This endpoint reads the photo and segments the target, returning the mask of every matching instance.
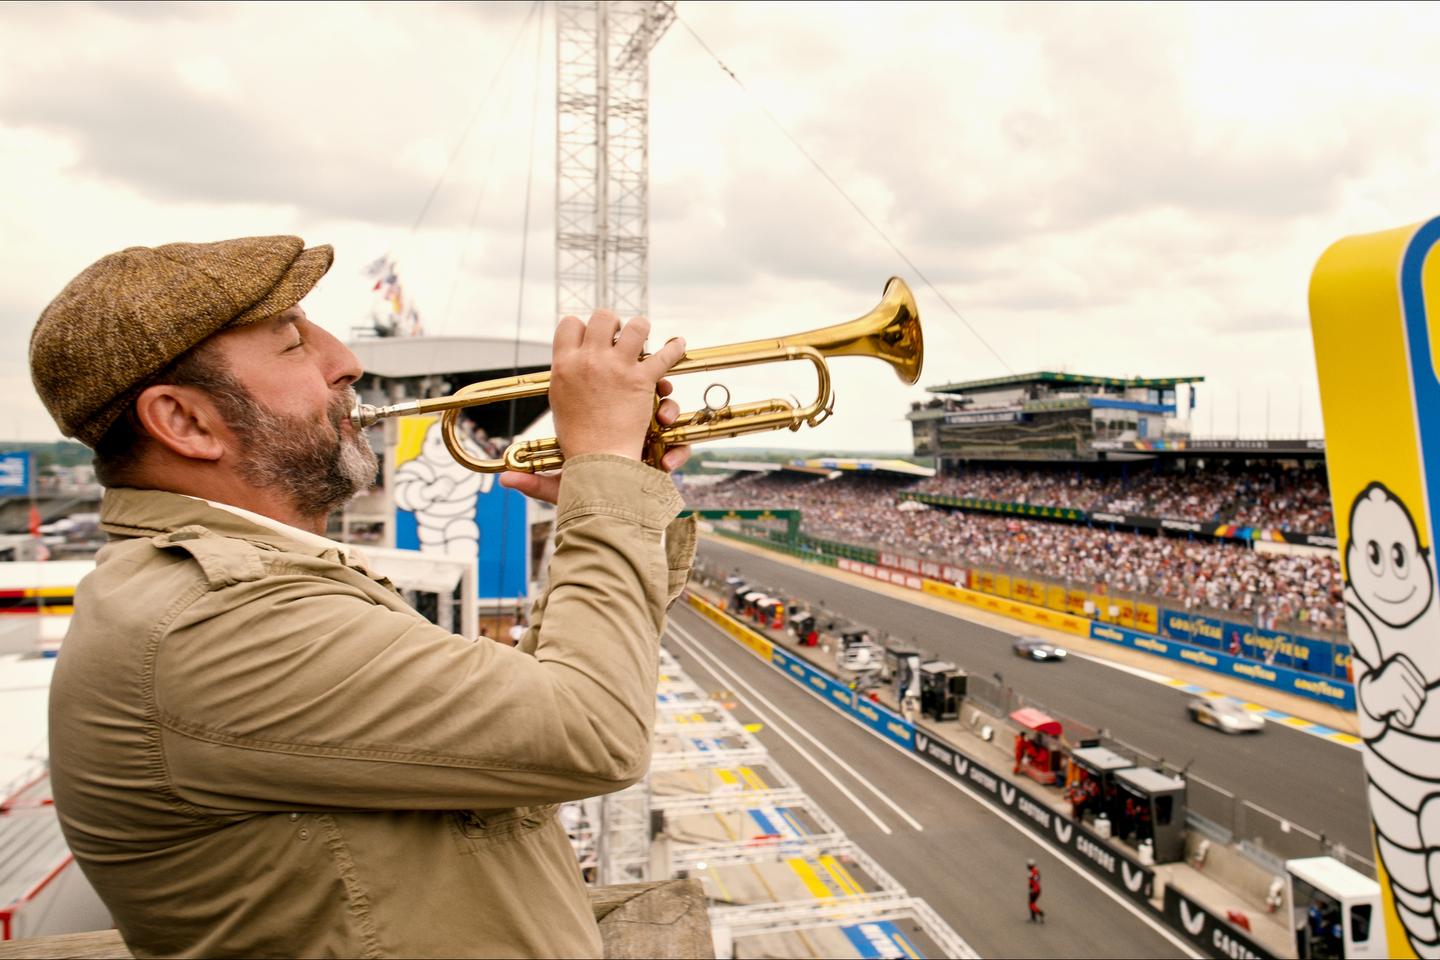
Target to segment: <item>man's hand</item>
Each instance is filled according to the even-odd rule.
[[[549,401],[562,451],[568,459],[598,452],[640,459],[644,437],[650,425],[658,383],[684,354],[684,340],[673,339],[651,356],[639,360],[651,327],[646,318],[635,318],[622,326],[617,316],[607,311],[597,311],[586,325],[573,316],[563,318],[555,331]]]
[[[1360,685],[1359,698],[1364,709],[1370,716],[1382,721],[1393,716],[1392,722],[1405,729],[1413,723],[1427,696],[1426,683],[1424,677],[1410,659],[1402,654],[1389,659],[1376,671],[1363,677]]]
[[[640,359],[650,327],[648,320],[638,317],[621,326],[618,316],[607,311],[597,311],[586,325],[574,317],[565,317],[555,331],[549,399],[562,452],[568,459],[591,453],[605,453],[640,459],[653,412],[661,425],[669,425],[679,414],[678,404],[665,398],[655,410],[655,397],[667,398],[673,386],[662,376],[684,356],[685,342],[676,337],[646,359]],[[508,472],[501,475],[501,485],[552,503],[558,498],[559,476]],[[679,469],[689,458],[689,447],[678,447],[667,451],[659,468],[668,471]]]

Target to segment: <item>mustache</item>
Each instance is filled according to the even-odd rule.
[[[358,402],[358,396],[354,388],[347,386],[332,396],[327,408],[327,414],[332,424],[338,431]]]

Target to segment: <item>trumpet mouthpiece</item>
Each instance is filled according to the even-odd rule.
[[[383,419],[394,417],[422,413],[422,402],[416,399],[386,406],[378,406],[360,403],[353,408],[349,415],[352,426],[358,430],[366,428]]]
[[[377,422],[380,418],[378,407],[368,404],[358,404],[350,411],[349,418],[353,428],[358,430],[366,428]]]

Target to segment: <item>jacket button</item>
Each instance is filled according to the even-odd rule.
[[[307,841],[310,835],[308,829],[303,828],[298,831],[298,836],[301,841]]]
[[[300,820],[300,815],[296,812],[291,812],[288,816],[290,821],[293,822]]]

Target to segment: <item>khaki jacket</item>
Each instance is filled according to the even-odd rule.
[[[601,945],[573,850],[553,811],[558,802],[623,789],[647,771],[654,714],[658,639],[667,609],[684,584],[696,546],[693,522],[673,520],[682,504],[669,476],[623,457],[589,456],[566,464],[548,590],[532,614],[532,627],[519,649],[452,635],[423,619],[378,575],[334,548],[306,544],[198,500],[164,492],[114,488],[105,494],[101,522],[113,538],[77,591],[76,613],[56,667],[50,701],[50,748],[55,799],[67,841],[136,956],[599,956]]]

